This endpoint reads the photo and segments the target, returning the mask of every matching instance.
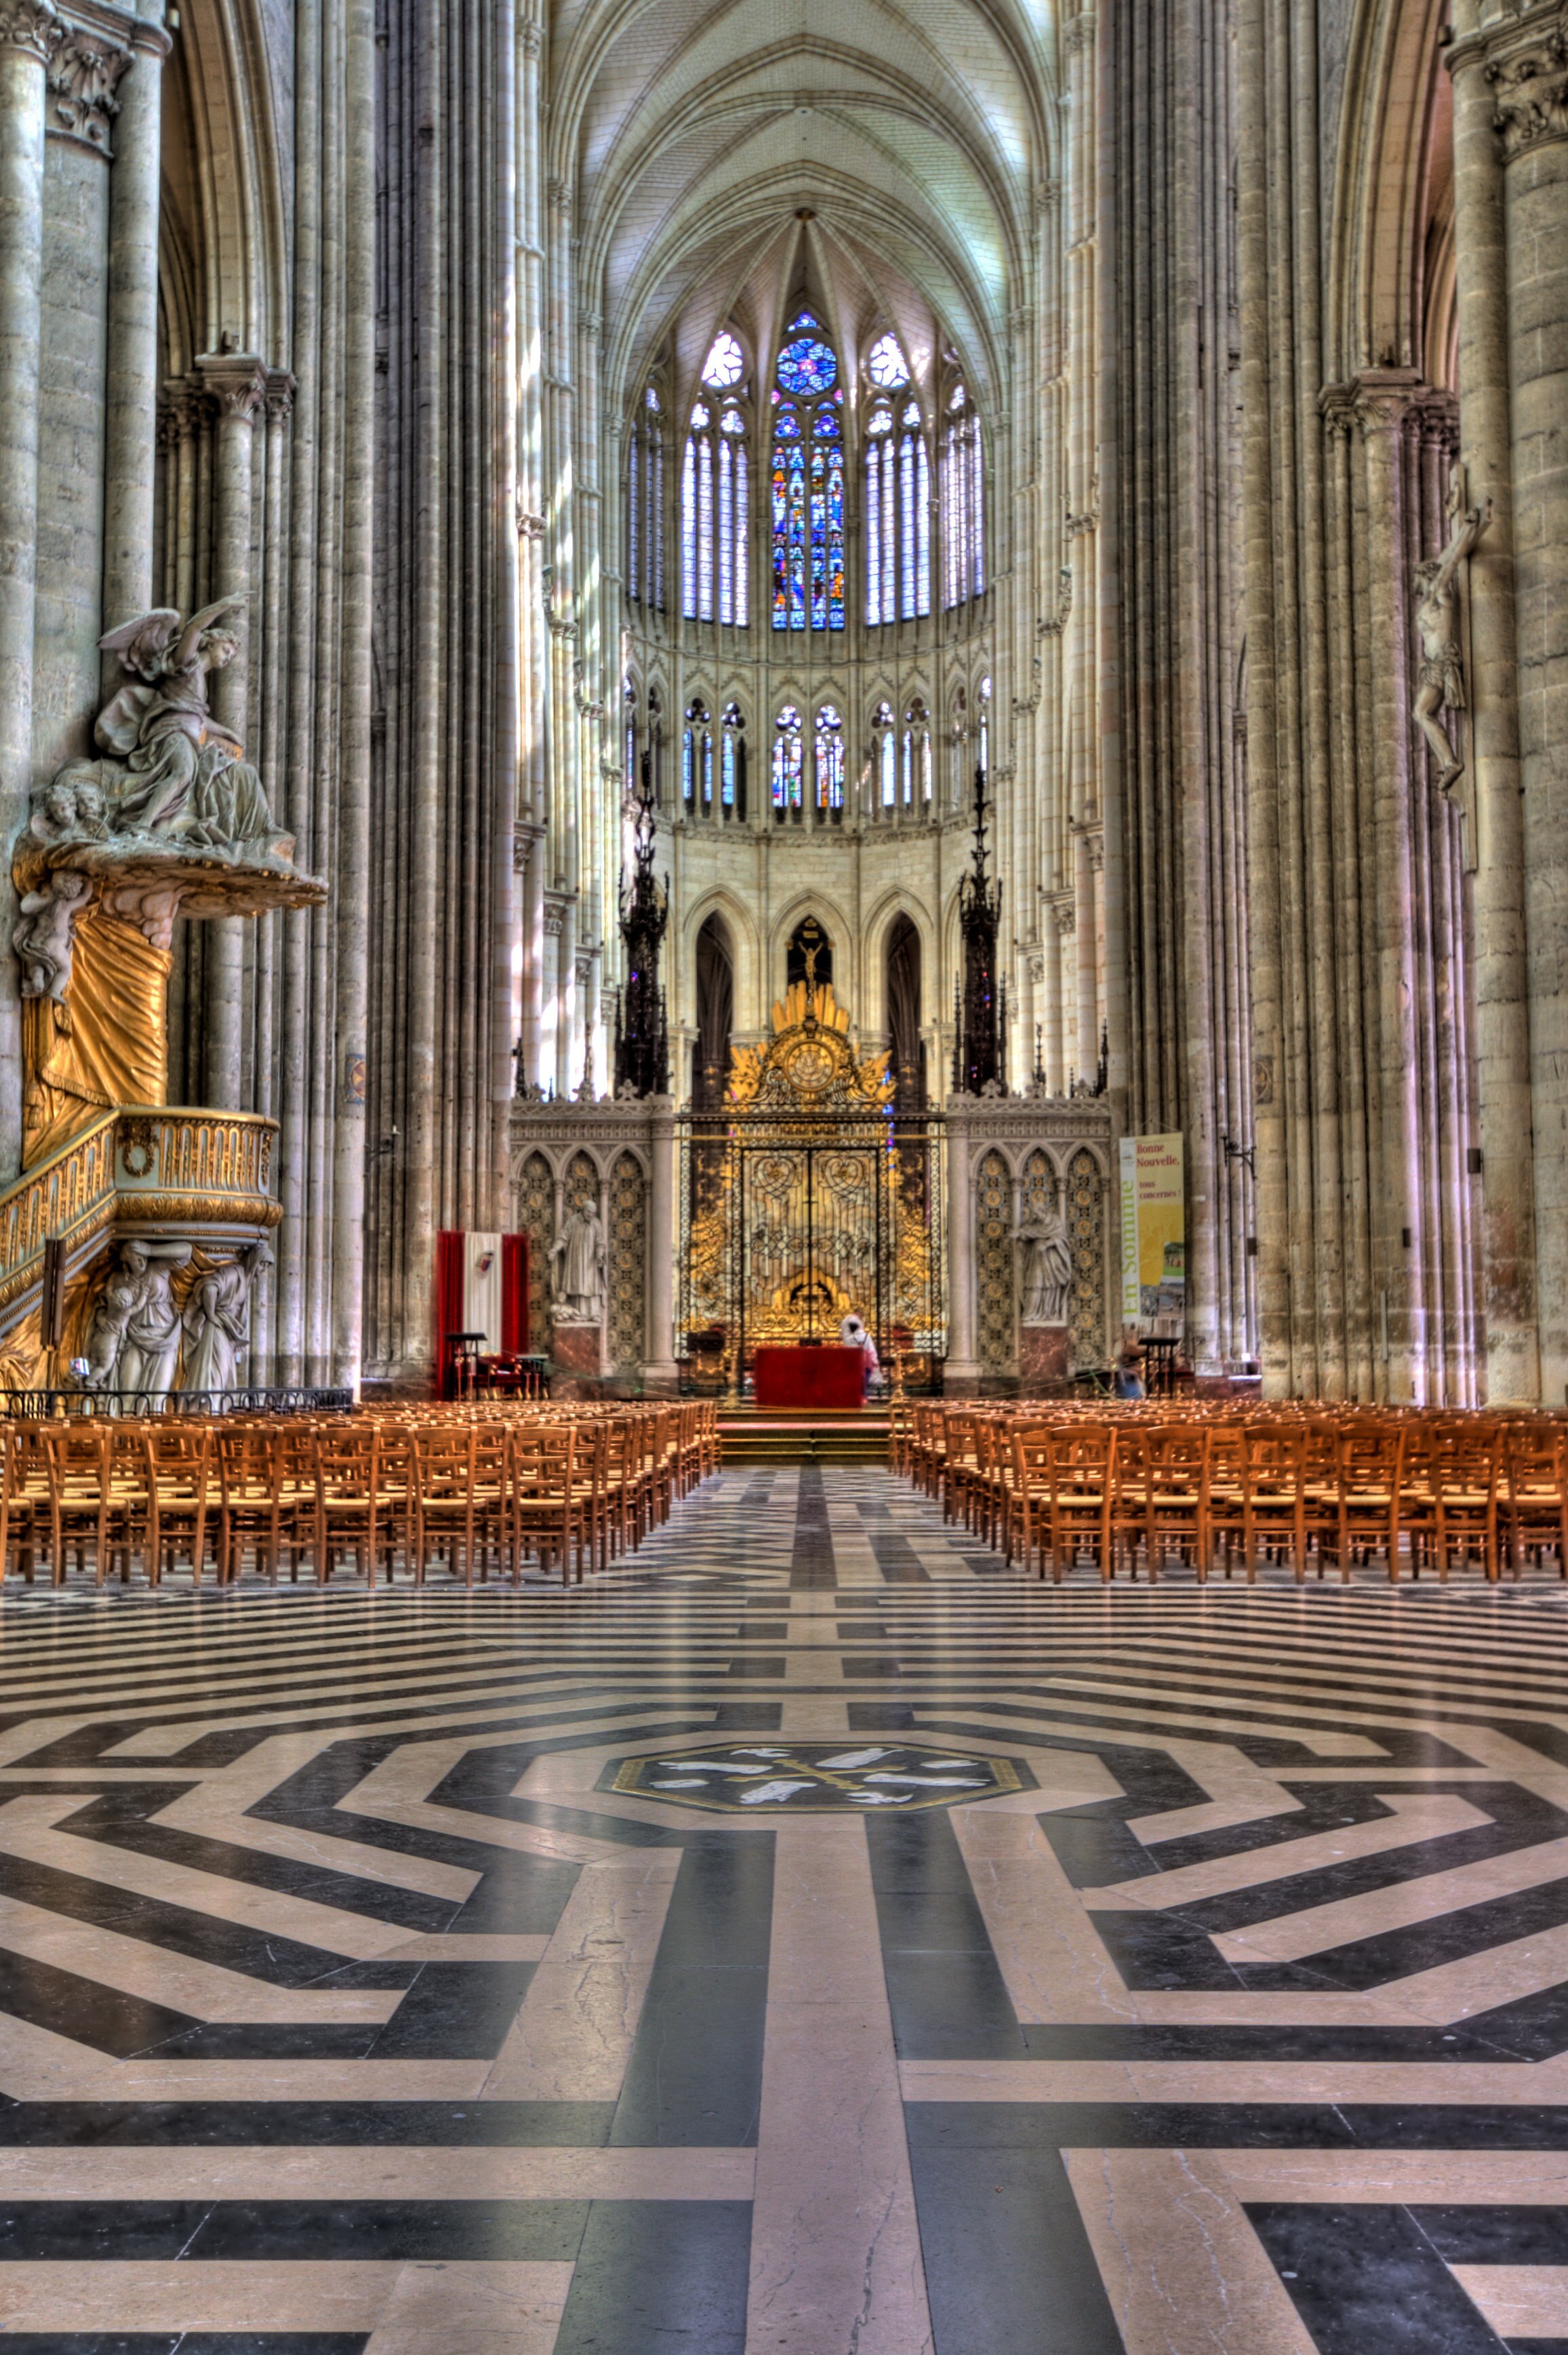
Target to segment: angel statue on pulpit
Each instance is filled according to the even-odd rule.
[[[220,625],[247,601],[228,597],[185,619],[173,609],[156,609],[106,634],[98,644],[117,655],[129,678],[99,714],[93,733],[102,757],[67,763],[38,797],[31,831],[48,844],[73,832],[150,836],[249,859],[289,859],[293,840],[276,830],[259,773],[242,758],[241,742],[208,710],[208,675],[229,666],[238,651],[238,638]]]

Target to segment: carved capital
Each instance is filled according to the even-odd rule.
[[[1057,895],[1051,905],[1051,914],[1059,938],[1067,939],[1075,933],[1076,912],[1075,899],[1072,893]]]
[[[517,39],[518,48],[523,55],[531,57],[538,56],[541,51],[543,40],[542,28],[536,23],[525,23],[518,27]]]
[[[287,370],[269,369],[265,373],[264,405],[269,420],[283,420],[291,414],[297,388],[295,378]]]
[[[270,373],[254,355],[226,353],[199,356],[197,362],[200,382],[213,403],[214,412],[220,421],[237,420],[252,424],[267,404]]]
[[[205,396],[198,386],[193,386],[187,378],[167,380],[157,394],[156,444],[161,450],[169,451],[194,436],[200,419]]]
[[[23,51],[47,66],[52,61],[67,33],[49,0],[0,0],[0,46]]]
[[[1484,71],[1494,96],[1493,124],[1499,134],[1503,161],[1509,163],[1547,142],[1568,138],[1568,35],[1560,17],[1556,23],[1544,25],[1500,55],[1494,54]]]
[[[56,50],[48,75],[50,108],[48,130],[49,136],[70,139],[91,147],[107,160],[111,156],[110,127],[119,110],[116,89],[131,62],[131,51],[101,35],[73,27],[67,28]]]
[[[1324,388],[1318,398],[1327,437],[1348,443],[1356,426],[1356,399],[1354,388],[1347,384],[1332,384]]]
[[[569,182],[559,178],[551,178],[547,185],[547,200],[550,208],[570,219],[572,209],[572,192]]]
[[[1394,434],[1403,430],[1415,395],[1424,389],[1418,372],[1413,369],[1389,368],[1362,371],[1350,389],[1355,419],[1364,441],[1379,434]]]

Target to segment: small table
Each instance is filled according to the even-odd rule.
[[[834,1345],[816,1347],[767,1347],[757,1349],[752,1361],[753,1398],[758,1407],[833,1410],[859,1409],[864,1403],[865,1353],[860,1348]]]

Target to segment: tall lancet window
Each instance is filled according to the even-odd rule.
[[[845,617],[845,501],[842,401],[837,358],[812,314],[803,310],[791,320],[778,360],[773,393],[773,450],[771,488],[773,626],[777,630],[842,630]]]
[[[632,428],[628,457],[626,586],[629,599],[660,612],[665,604],[664,556],[665,448],[663,407],[657,387],[649,382]]]
[[[749,622],[748,560],[749,469],[746,415],[741,398],[745,362],[741,346],[725,331],[716,337],[702,371],[703,392],[691,410],[681,475],[682,610],[684,617],[743,628]]]
[[[824,704],[817,712],[816,727],[816,794],[817,810],[831,813],[842,812],[844,805],[844,736],[842,717],[832,704]]]
[[[777,812],[801,809],[803,797],[803,737],[801,715],[794,705],[784,705],[775,719],[773,751],[773,804]]]
[[[682,789],[684,804],[688,813],[710,813],[713,800],[713,751],[708,708],[699,698],[688,706],[682,751]]]
[[[920,405],[910,390],[910,373],[895,338],[889,333],[873,346],[866,362],[872,389],[866,428],[866,480],[867,623],[875,625],[928,615],[931,597],[930,459]]]
[[[982,446],[979,423],[962,379],[951,387],[943,434],[941,479],[944,550],[944,604],[950,609],[982,594],[986,586]]]

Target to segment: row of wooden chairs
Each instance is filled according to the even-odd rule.
[[[1554,1558],[1559,1577],[1568,1577],[1568,1423],[1552,1415],[1357,1411],[1253,1414],[1073,1412],[1054,1415],[949,1408],[908,1412],[890,1443],[892,1464],[1007,1557],[1059,1582],[1086,1554],[1106,1582],[1122,1570],[1155,1580],[1173,1557],[1204,1582],[1214,1565],[1253,1580],[1261,1563],[1291,1565],[1297,1583],[1333,1566],[1346,1582],[1356,1567],[1380,1563],[1390,1581],[1477,1563],[1489,1582]]]
[[[262,1577],[298,1579],[304,1561],[323,1586],[347,1563],[369,1582],[402,1572],[419,1584],[439,1567],[469,1587],[494,1575],[518,1584],[529,1560],[568,1582],[637,1546],[719,1463],[717,1414],[702,1403],[586,1412],[486,1403],[479,1410],[381,1409],[352,1414],[0,1423],[0,1572],[63,1584],[70,1572],[130,1583],[136,1567],[152,1586],[178,1563],[229,1584],[250,1561]]]

